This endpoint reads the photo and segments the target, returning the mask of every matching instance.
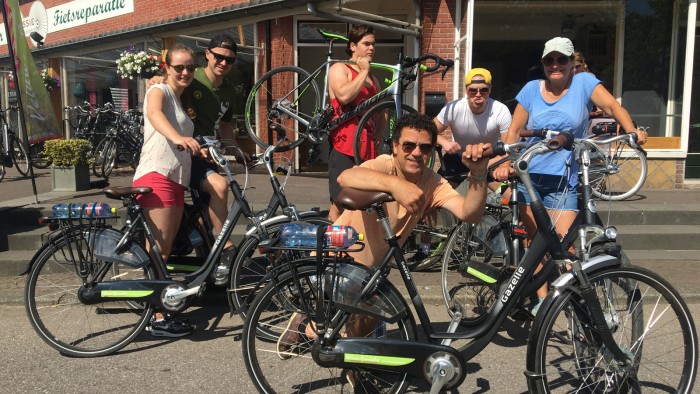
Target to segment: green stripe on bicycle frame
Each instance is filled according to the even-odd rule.
[[[478,271],[471,267],[467,267],[467,274],[469,274],[481,280],[486,283],[491,284],[492,284],[496,283],[496,279],[492,278],[489,276],[485,274]]]
[[[344,353],[344,362],[360,364],[366,364],[386,366],[402,366],[407,365],[415,361],[415,358],[394,357],[390,356],[372,355],[360,354]]]
[[[200,266],[185,265],[175,264],[171,264],[166,266],[166,269],[171,271],[174,270],[181,271],[194,272],[201,268]]]
[[[154,290],[105,290],[101,291],[101,297],[108,298],[123,298],[127,297],[134,298],[139,298],[148,296],[152,294]]]

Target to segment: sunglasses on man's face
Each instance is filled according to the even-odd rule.
[[[217,62],[222,63],[220,62],[226,61],[226,63],[230,65],[234,63],[235,61],[235,57],[230,57],[226,56],[213,52],[210,51],[210,52],[214,57],[216,61]]]
[[[485,95],[489,94],[490,90],[488,87],[479,88],[469,87],[471,88],[467,88],[467,96],[472,97],[476,96],[477,92],[479,92],[482,96]]]
[[[418,146],[423,155],[429,155],[432,151],[434,149],[434,145],[429,143],[423,143],[419,144],[415,142],[411,141],[404,141],[401,145],[403,152],[408,154],[414,151]]]
[[[545,66],[549,66],[553,65],[555,61],[559,64],[559,65],[564,66],[568,64],[570,60],[570,58],[566,56],[561,56],[556,58],[548,56],[548,57],[543,58],[542,61]]]
[[[189,73],[193,73],[195,71],[196,67],[195,65],[168,65],[177,73],[181,73],[186,69]]]

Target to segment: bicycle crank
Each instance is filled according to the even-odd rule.
[[[463,358],[455,348],[441,345],[381,338],[340,338],[333,348],[324,348],[316,343],[312,349],[312,355],[317,364],[323,367],[334,368],[355,368],[371,370],[402,372],[422,379],[432,386],[431,393],[459,386],[466,376],[466,364]]]

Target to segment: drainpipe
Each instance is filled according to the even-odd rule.
[[[462,0],[456,0],[455,19],[455,42],[458,43],[454,45],[454,68],[453,89],[452,100],[456,100],[459,96],[459,88],[460,72],[459,74],[460,67],[461,51],[459,43],[459,39],[461,36],[462,12]]]

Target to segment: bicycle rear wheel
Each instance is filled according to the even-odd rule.
[[[245,113],[245,124],[248,134],[255,143],[263,149],[285,137],[291,138],[287,145],[280,146],[280,151],[295,149],[305,139],[308,127],[301,122],[308,124],[320,111],[321,99],[319,88],[308,72],[300,68],[291,66],[282,66],[274,69],[265,74],[256,82],[251,91],[246,102]]]
[[[258,295],[249,310],[249,315],[244,324],[242,339],[244,360],[251,379],[260,392],[276,393],[291,392],[337,393],[354,391],[347,382],[348,370],[355,378],[355,392],[390,393],[402,393],[408,385],[408,374],[380,371],[375,369],[353,368],[345,371],[339,368],[328,368],[317,365],[310,354],[315,341],[302,334],[295,346],[286,352],[279,352],[277,346],[277,339],[285,330],[293,313],[299,313],[301,302],[306,302],[315,311],[318,281],[315,264],[298,268],[298,280],[295,280],[291,272],[287,272],[275,283],[270,283]],[[403,340],[416,341],[415,328],[410,316],[405,316],[394,323],[378,319],[372,331],[366,336]],[[376,306],[380,303],[392,311],[399,311],[408,306],[396,304],[397,300],[403,300],[394,286],[381,286],[376,292]],[[274,340],[261,338],[256,334],[261,327],[275,334]],[[332,305],[327,311],[327,316],[333,316],[338,312]],[[349,319],[360,319],[368,317],[359,312]],[[333,292],[342,292],[347,295],[346,289],[334,289]],[[348,265],[362,272],[362,268],[352,265]],[[328,344],[335,342],[329,339]]]
[[[53,162],[47,158],[44,154],[43,149],[44,151],[44,141],[30,145],[29,150],[31,161],[32,166],[38,169],[44,169],[49,167]]]
[[[493,306],[498,294],[498,283],[491,273],[498,273],[508,263],[509,247],[509,239],[501,228],[499,218],[487,210],[478,224],[461,223],[451,235],[446,244],[442,262],[441,275],[441,284],[443,297],[449,313],[453,315],[456,310],[462,312],[462,322],[470,322],[485,314]],[[484,272],[484,266],[489,269],[489,273]]]
[[[385,101],[374,105],[367,110],[359,120],[354,139],[354,154],[355,164],[359,165],[363,162],[362,157],[363,153],[363,145],[368,146],[368,139],[367,130],[374,130],[373,136],[375,143],[377,155],[392,153],[392,138],[397,117],[395,103],[392,101]],[[403,113],[418,113],[415,109],[403,103],[401,106]]]
[[[97,177],[103,177],[104,174],[103,169],[103,165],[105,160],[105,156],[107,145],[110,140],[108,139],[104,139],[98,143],[95,148],[93,152],[94,159],[92,169],[93,174]]]
[[[528,346],[527,368],[543,378],[529,382],[531,392],[551,393],[566,392],[626,392],[639,393],[643,392],[686,393],[692,391],[698,364],[697,337],[692,318],[686,304],[670,284],[651,271],[638,267],[619,267],[591,274],[590,279],[602,307],[605,319],[617,344],[633,359],[633,366],[627,367],[616,363],[612,355],[604,346],[591,319],[590,313],[577,288],[573,288],[560,296],[545,313],[540,325],[533,326]]]
[[[630,146],[627,141],[618,141],[591,153],[591,165],[589,171],[589,178],[592,189],[593,195],[603,200],[618,201],[631,197],[640,190],[646,179],[647,171],[646,153]]]
[[[98,260],[80,262],[79,256],[85,257],[89,255],[86,238],[73,235],[69,244],[61,237],[38,252],[32,261],[32,267],[28,276],[25,289],[25,307],[31,324],[34,329],[45,342],[63,354],[79,357],[90,357],[107,355],[117,351],[128,345],[132,340],[142,332],[153,312],[152,304],[129,301],[121,301],[88,305],[82,303],[78,298],[78,290],[83,284],[109,281],[151,279],[155,277],[151,267],[136,268],[122,263],[110,263]],[[78,274],[82,269],[85,274],[83,279]]]
[[[13,161],[19,173],[23,176],[28,176],[29,172],[30,160],[24,145],[21,140],[20,140],[15,136],[11,138],[10,147],[10,152],[12,156]]]

